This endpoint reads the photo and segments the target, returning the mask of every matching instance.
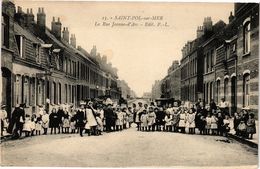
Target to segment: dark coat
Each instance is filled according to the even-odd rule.
[[[8,127],[8,133],[12,133],[12,132],[14,128],[15,125],[17,129],[22,129],[23,125],[23,124],[20,120],[20,119],[24,119],[22,120],[25,121],[25,113],[24,109],[23,109],[19,107],[20,108],[15,108],[12,114],[12,117],[10,123]]]
[[[85,127],[86,119],[86,112],[81,110],[78,110],[76,114],[76,126],[79,127]]]
[[[114,126],[115,125],[115,121],[117,117],[116,116],[115,112],[111,109],[105,109],[104,112],[105,119],[106,121],[106,125],[110,126]]]
[[[50,120],[49,125],[50,128],[54,128],[54,127],[58,128],[60,123],[60,121],[59,117],[57,113],[51,113],[49,117]]]
[[[163,111],[158,111],[156,114],[156,124],[159,125],[164,125],[164,121],[163,121],[165,117],[165,112]]]
[[[57,112],[58,118],[60,125],[62,122],[62,118],[64,117],[65,113],[64,111],[59,109]]]

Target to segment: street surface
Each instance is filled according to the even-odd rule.
[[[249,169],[249,165],[257,166],[257,149],[253,149],[234,140],[216,136],[206,136],[182,134],[178,133],[154,132],[139,132],[134,127],[120,132],[106,133],[102,136],[87,136],[81,137],[77,134],[64,134],[56,135],[38,136],[12,141],[8,141],[1,143],[2,152],[1,163],[2,166],[55,166],[59,167],[63,166],[78,167],[124,167],[157,166],[165,167],[174,166],[245,166]]]

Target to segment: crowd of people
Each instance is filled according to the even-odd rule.
[[[131,107],[123,106],[114,103],[108,98],[105,102],[98,102],[94,100],[90,100],[82,101],[79,107],[75,108],[71,105],[52,105],[49,111],[42,106],[39,109],[39,111],[31,115],[29,113],[25,113],[25,104],[17,105],[12,113],[12,117],[8,122],[7,118],[7,114],[5,110],[4,112],[4,106],[2,106],[2,114],[6,114],[1,119],[1,135],[3,135],[3,130],[13,135],[14,140],[15,139],[25,136],[25,137],[37,135],[58,134],[62,133],[66,134],[73,133],[71,134],[79,133],[82,137],[85,133],[89,136],[94,135],[96,136],[101,135],[103,131],[109,132],[114,131],[121,131],[130,127],[133,120],[133,115],[131,112]]]
[[[133,109],[135,120],[136,125],[137,123],[137,131],[157,131],[176,132],[194,134],[196,130],[198,134],[207,135],[215,135],[226,136],[230,129],[230,123],[233,119],[234,128],[236,135],[240,136],[244,138],[252,139],[254,134],[256,133],[256,126],[254,116],[254,114],[249,112],[247,109],[243,109],[238,113],[234,113],[234,118],[229,114],[228,105],[223,98],[217,106],[213,99],[211,100],[210,104],[206,106],[200,98],[197,103],[193,104],[190,103],[186,104],[182,103],[178,108],[174,107],[170,104],[162,107],[158,107],[153,105],[152,103],[149,107],[146,103],[143,107],[142,103],[138,103],[139,106],[133,105]]]
[[[226,136],[230,129],[230,123],[231,119],[224,98],[217,106],[213,99],[207,107],[200,99],[196,104],[184,103],[177,107],[173,107],[170,103],[163,106],[157,106],[152,102],[148,105],[141,102],[137,104],[133,103],[132,105],[122,105],[114,103],[109,99],[102,102],[87,100],[80,102],[80,106],[76,108],[69,105],[60,105],[52,106],[49,110],[43,107],[40,107],[38,112],[31,115],[25,112],[25,104],[17,105],[12,114],[10,120],[8,120],[4,104],[1,108],[1,135],[3,135],[3,131],[10,133],[14,139],[19,138],[24,135],[25,137],[37,135],[58,134],[63,133],[67,134],[70,133],[74,134],[77,133],[82,137],[85,133],[89,136],[93,135],[97,136],[102,134],[104,132],[121,131],[131,127],[133,123],[135,123],[138,131],[157,131],[176,132],[194,134],[196,133],[204,135],[217,135]],[[236,135],[246,138],[252,139],[254,134],[256,133],[256,128],[254,114],[248,112],[245,108],[241,112],[235,113],[233,118]]]

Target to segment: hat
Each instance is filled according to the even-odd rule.
[[[92,104],[94,103],[92,101],[88,101],[87,105]]]
[[[3,104],[2,103],[1,108],[5,108],[6,106],[7,105]]]
[[[80,101],[80,105],[86,105],[86,102],[82,101]]]
[[[20,104],[19,108],[20,107],[25,107],[25,105],[27,104],[24,103]]]

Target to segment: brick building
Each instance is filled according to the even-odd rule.
[[[179,61],[175,60],[176,61],[173,61],[172,65],[168,68],[168,72],[166,77],[165,78],[161,80],[161,93],[163,97],[168,98],[173,98],[179,100],[181,97],[181,72],[180,68]]]
[[[2,103],[7,105],[8,116],[10,117],[12,108],[17,104],[26,103],[26,113],[34,113],[41,105],[45,106],[47,98],[53,105],[64,104],[78,105],[81,100],[88,98],[94,98],[104,96],[109,96],[113,99],[118,100],[121,96],[121,92],[117,84],[118,77],[116,68],[112,67],[112,64],[106,62],[106,56],[102,57],[92,51],[91,55],[85,50],[79,46],[77,47],[76,38],[75,34],[70,34],[67,27],[62,28],[62,24],[59,18],[53,18],[51,25],[51,29],[46,26],[46,15],[43,8],[39,8],[37,14],[37,20],[35,21],[32,9],[27,9],[27,12],[23,12],[21,6],[15,11],[15,4],[11,1],[6,0],[2,2],[2,46],[1,69],[3,78],[2,83]]]
[[[253,111],[257,113],[258,109],[258,91],[259,42],[259,4],[255,3],[234,3],[234,16],[231,11],[229,18],[229,23],[227,24],[220,20],[220,21],[213,25],[210,17],[204,18],[203,26],[199,26],[197,30],[197,38],[191,41],[188,41],[182,49],[182,57],[180,66],[181,76],[181,100],[195,102],[199,98],[204,99],[206,104],[210,103],[210,99],[214,99],[216,103],[219,103],[221,98],[225,98],[226,101],[229,102],[230,112],[232,114],[244,107],[248,107]],[[167,75],[162,81],[162,92],[168,97],[171,89],[169,75]]]
[[[161,81],[160,80],[156,80],[152,86],[151,95],[152,99],[154,100],[161,97]]]
[[[218,100],[221,98],[225,98],[230,104],[230,112],[233,113],[240,110],[244,107],[248,107],[252,110],[257,113],[258,111],[258,84],[259,80],[258,75],[259,67],[259,4],[253,3],[236,3],[234,6],[234,16],[231,14],[229,18],[230,22],[224,32],[229,33],[225,40],[219,48],[217,48],[216,79],[215,78],[216,83],[215,87],[216,91],[215,99]]]

